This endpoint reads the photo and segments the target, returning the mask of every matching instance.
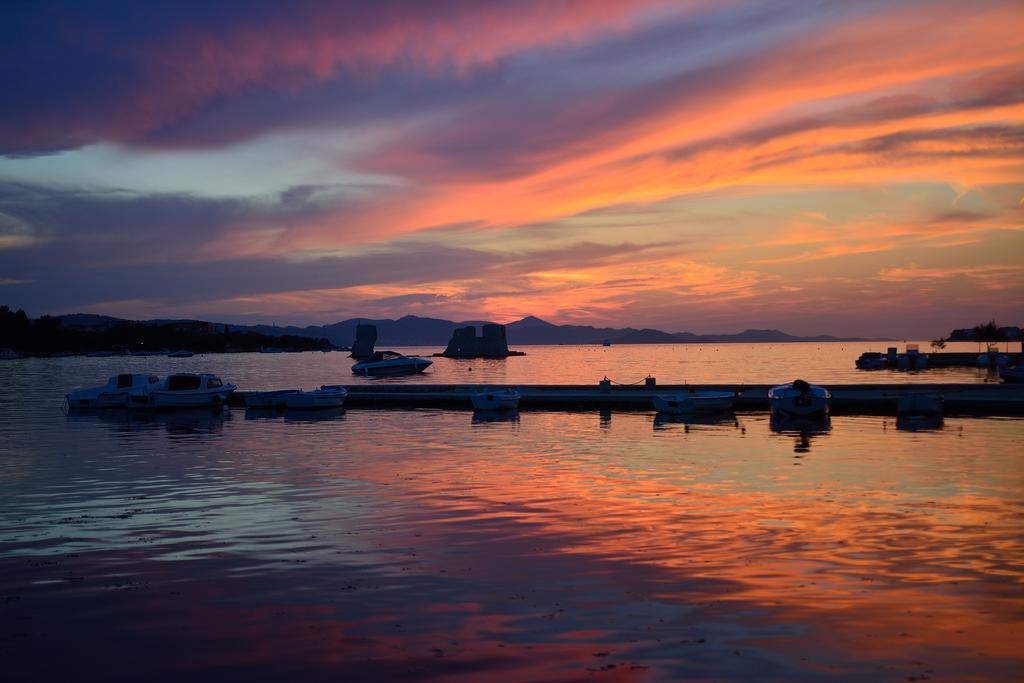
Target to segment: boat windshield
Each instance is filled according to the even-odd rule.
[[[133,384],[133,376],[130,374],[121,374],[117,376],[117,388],[130,388]]]
[[[216,377],[208,379],[207,384],[207,388],[219,388],[223,386],[222,380]]]
[[[168,389],[174,391],[195,390],[200,388],[201,381],[199,375],[173,375],[168,378]]]
[[[392,351],[379,351],[374,353],[372,357],[368,360],[371,362],[377,362],[401,358],[405,358],[402,354]]]

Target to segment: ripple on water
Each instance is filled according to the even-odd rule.
[[[411,677],[572,680],[599,674],[626,680],[867,679],[931,676],[993,678],[1019,672],[1024,476],[1017,453],[1024,421],[948,418],[939,432],[898,431],[890,417],[835,417],[827,430],[775,430],[765,414],[741,414],[706,424],[664,421],[642,413],[522,413],[516,421],[481,421],[468,411],[349,410],[319,417],[229,412],[141,416],[107,414],[64,417],[38,403],[0,416],[0,651],[14,670],[41,678],[70,673],[83,661],[114,677],[133,678],[153,669],[196,677],[248,672],[261,677],[381,679]]]

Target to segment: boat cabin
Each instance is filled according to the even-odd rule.
[[[108,382],[108,388],[125,389],[156,384],[160,381],[156,375],[148,374],[120,374],[110,378]]]
[[[380,362],[380,361],[396,359],[405,357],[401,354],[393,351],[377,351],[369,358],[362,362]]]
[[[194,391],[204,389],[215,389],[223,387],[223,381],[218,377],[210,375],[188,374],[176,374],[168,377],[167,382],[167,390],[172,391]]]

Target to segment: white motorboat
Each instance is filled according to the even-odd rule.
[[[315,409],[337,408],[342,406],[348,394],[347,390],[339,385],[322,385],[319,390],[305,391],[298,389],[247,393],[245,399],[247,407],[262,408]]]
[[[129,406],[130,396],[145,396],[153,389],[161,386],[159,378],[155,375],[144,373],[129,374],[125,373],[110,377],[106,385],[98,387],[76,389],[68,393],[65,398],[67,409],[114,408],[123,408]]]
[[[720,391],[691,391],[672,394],[654,395],[653,400],[654,407],[659,413],[678,414],[684,414],[703,411],[722,411],[731,409],[735,396],[734,392]]]
[[[477,393],[471,394],[471,401],[475,410],[513,410],[517,409],[520,398],[519,392],[511,389],[505,389],[493,391],[485,391]]]
[[[184,349],[181,349],[167,354],[167,357],[172,358],[187,358],[192,357],[196,354],[188,350]]]
[[[394,375],[420,373],[432,364],[432,361],[417,357],[410,357],[391,351],[374,352],[371,357],[356,363],[352,367],[353,374],[368,376]]]
[[[826,388],[816,385],[812,385],[800,378],[790,383],[777,386],[770,388],[767,394],[772,413],[781,415],[800,416],[827,415],[829,411],[830,393]]]
[[[897,414],[902,417],[909,416],[941,415],[943,411],[943,397],[937,394],[919,393],[912,393],[898,397],[897,402]]]
[[[149,408],[197,408],[224,404],[229,396],[237,387],[231,383],[226,384],[217,376],[210,374],[179,373],[168,376],[165,381],[144,396],[131,395],[130,407]]]

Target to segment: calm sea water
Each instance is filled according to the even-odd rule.
[[[906,432],[883,417],[837,417],[821,431],[773,431],[766,414],[742,414],[704,423],[664,422],[646,413],[528,412],[497,422],[467,411],[353,410],[268,417],[240,411],[130,415],[118,412],[64,416],[59,408],[62,392],[129,366],[157,371],[205,367],[249,389],[348,381],[343,354],[250,355],[187,359],[29,359],[0,364],[0,654],[5,680],[228,680],[676,681],[681,680],[1021,680],[1024,666],[1024,470],[1020,452],[1024,419],[948,418],[938,430]],[[487,382],[588,381],[604,374],[630,382],[650,372],[662,380],[719,381],[772,381],[799,375],[822,381],[846,381],[859,345],[822,349],[790,347],[681,347],[528,347],[529,356],[496,362],[438,360],[426,381],[453,381],[468,374]],[[961,370],[954,381],[972,381],[975,370]]]
[[[397,378],[360,378],[351,374],[352,361],[347,353],[247,354],[212,354],[177,360],[161,356],[135,357],[27,359],[0,362],[0,380],[46,382],[57,396],[74,386],[103,384],[108,376],[122,372],[154,372],[162,376],[172,372],[212,371],[245,390],[304,387],[313,388],[322,384],[380,382],[534,384],[596,384],[603,376],[624,384],[642,382],[649,374],[663,384],[702,383],[782,383],[798,377],[821,383],[952,383],[986,381],[986,371],[973,368],[946,368],[915,372],[856,370],[854,360],[864,351],[884,351],[888,344],[904,349],[904,343],[868,342],[863,343],[727,344],[710,345],[522,346],[528,355],[498,360],[431,358],[433,365],[422,375]],[[434,347],[402,347],[400,353],[429,356],[441,350]],[[977,352],[976,343],[949,344],[948,351]],[[922,350],[928,350],[928,343],[920,343]]]

